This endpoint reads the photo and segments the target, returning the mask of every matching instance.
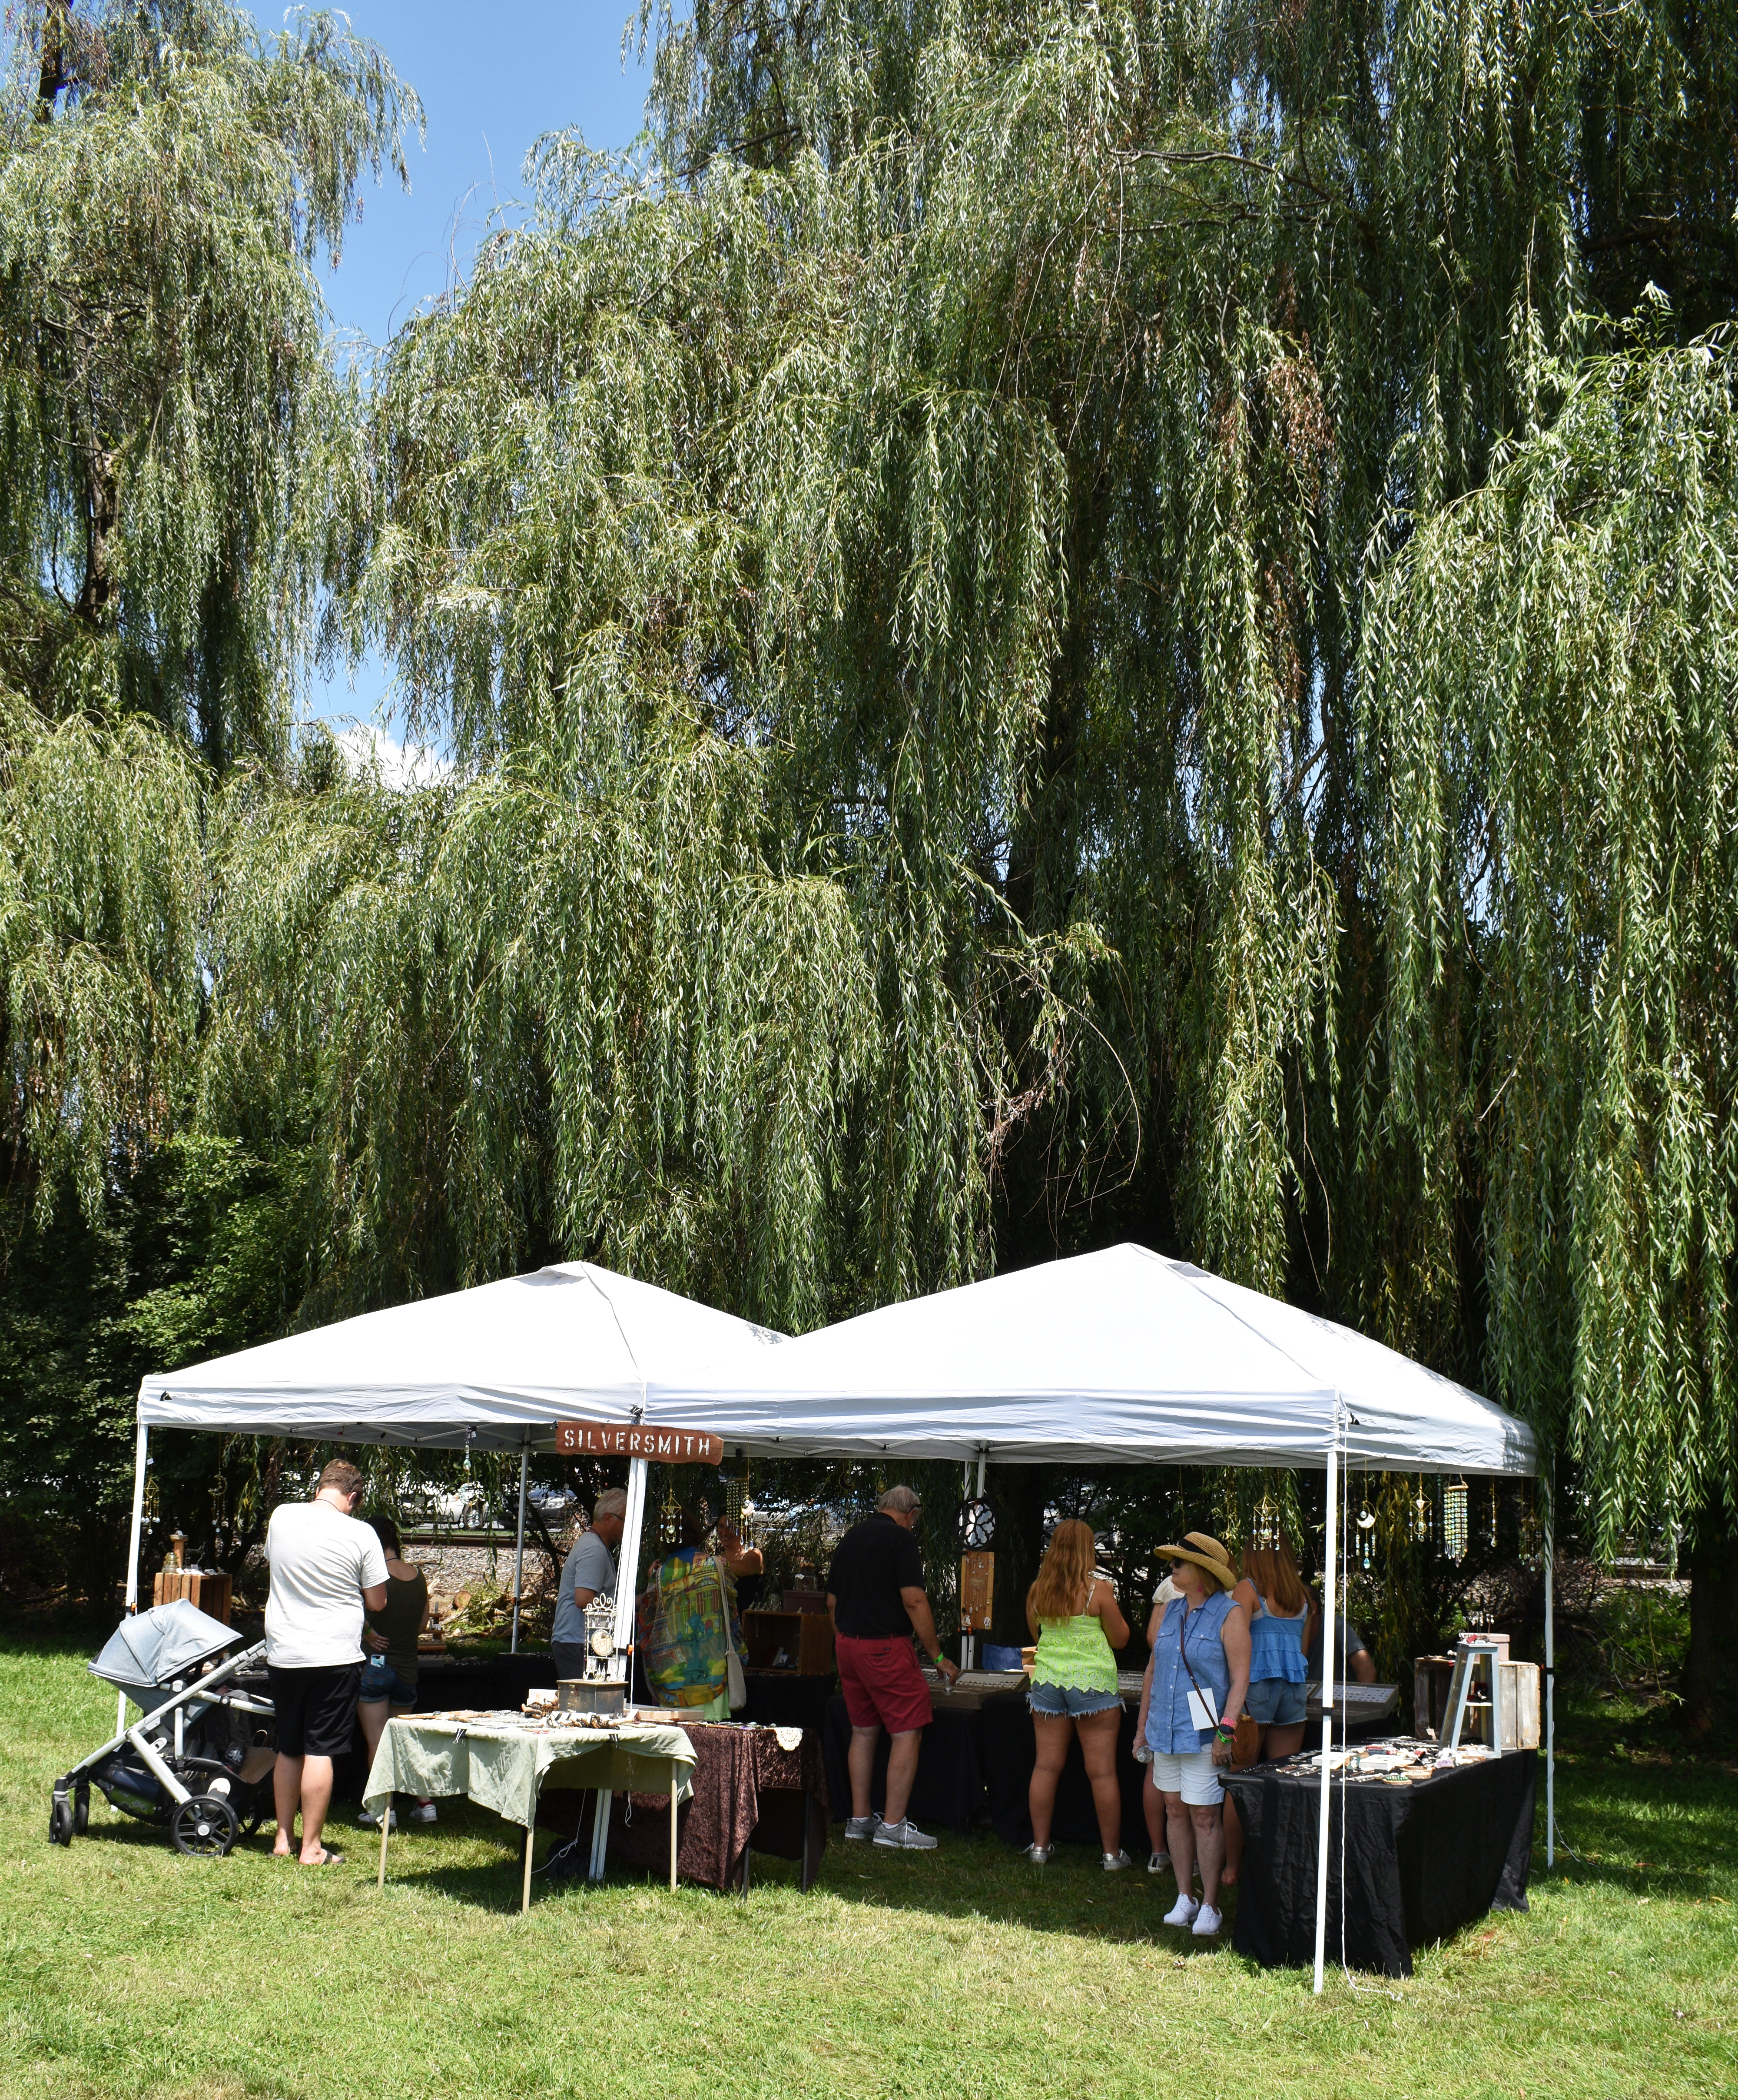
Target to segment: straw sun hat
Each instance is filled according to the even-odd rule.
[[[1186,1533],[1183,1544],[1163,1544],[1155,1548],[1155,1557],[1172,1561],[1180,1560],[1192,1564],[1214,1577],[1226,1591],[1234,1589],[1238,1580],[1224,1545],[1209,1535],[1198,1531]]]

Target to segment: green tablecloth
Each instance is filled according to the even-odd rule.
[[[605,1729],[518,1727],[505,1720],[459,1722],[409,1715],[390,1719],[365,1784],[364,1806],[382,1814],[395,1792],[430,1798],[462,1794],[528,1829],[535,1820],[538,1798],[544,1786],[621,1792],[668,1792],[673,1770],[677,1800],[690,1796],[695,1752],[686,1732],[675,1726],[624,1722]]]

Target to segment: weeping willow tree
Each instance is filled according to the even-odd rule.
[[[399,136],[419,112],[381,55],[324,15],[262,40],[247,15],[205,0],[85,6],[50,1],[10,10],[0,111],[0,1052],[7,1173],[0,1196],[0,1482],[17,1514],[121,1498],[109,1459],[129,1418],[146,1334],[179,1334],[181,1353],[254,1338],[293,1314],[280,1256],[236,1256],[258,1177],[276,1185],[278,1171],[189,1135],[210,995],[211,823],[218,780],[240,759],[280,765],[311,635],[325,545],[354,461],[354,400],[333,368],[314,262],[336,251],[364,174],[402,165]],[[277,1277],[272,1289],[232,1286],[238,1269]],[[279,1233],[297,1206],[275,1206]]]
[[[1486,486],[1422,525],[1375,593],[1369,636],[1370,751],[1386,821],[1384,869],[1392,964],[1387,1023],[1392,1114],[1423,1157],[1440,1163],[1429,1189],[1439,1215],[1454,1200],[1454,1162],[1474,1151],[1481,1162],[1489,1354],[1497,1387],[1578,1465],[1607,1550],[1630,1529],[1692,1542],[1692,1696],[1705,1708],[1717,1643],[1729,1639],[1738,1476],[1738,1407],[1730,1312],[1738,1177],[1738,1050],[1731,1030],[1738,942],[1738,377],[1725,330],[1678,351],[1636,342],[1556,378],[1549,423],[1504,457]]]
[[[1251,7],[706,3],[641,24],[655,45],[652,144],[626,162],[552,137],[466,283],[403,328],[363,388],[333,376],[308,267],[416,110],[379,56],[317,19],[285,43],[215,8],[31,11],[18,49],[0,182],[0,680],[13,696],[5,899],[11,1127],[29,1167],[99,1207],[130,1162],[184,1127],[277,1172],[302,1319],[562,1254],[593,1254],[787,1327],[1052,1251],[1132,1233],[1342,1315],[1522,1405],[1586,1472],[1606,1535],[1646,1511],[1696,1531],[1728,1493],[1718,737],[1727,711],[1725,338],[1700,340],[1738,298],[1732,9]],[[384,646],[443,774],[405,792],[285,730],[324,586],[336,634]],[[1609,331],[1647,307],[1650,332],[1611,361]]]

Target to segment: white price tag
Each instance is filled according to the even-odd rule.
[[[1218,1715],[1208,1695],[1192,1688],[1187,1694],[1189,1710],[1192,1722],[1198,1731],[1206,1732],[1212,1730],[1217,1725]]]

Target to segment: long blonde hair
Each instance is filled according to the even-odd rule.
[[[1281,1534],[1273,1546],[1253,1546],[1246,1549],[1242,1557],[1242,1571],[1269,1607],[1281,1616],[1290,1617],[1303,1611],[1309,1600],[1288,1541]]]
[[[1096,1562],[1096,1538],[1090,1525],[1079,1520],[1065,1520],[1057,1524],[1027,1600],[1033,1619],[1041,1623],[1062,1621],[1077,1614],[1084,1599],[1088,1600]]]

